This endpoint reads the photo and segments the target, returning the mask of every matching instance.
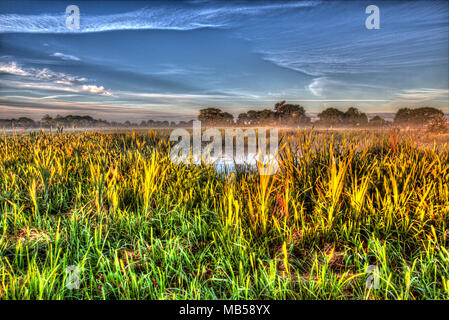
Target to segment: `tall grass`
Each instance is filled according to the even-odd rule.
[[[177,165],[170,162],[168,137],[160,132],[143,132],[102,133],[94,132],[59,134],[42,133],[3,135],[0,142],[0,299],[375,299],[449,299],[449,254],[448,250],[449,194],[449,148],[443,144],[438,147],[419,147],[404,139],[391,138],[388,134],[354,133],[288,132],[284,137],[280,155],[280,171],[272,176],[260,176],[255,168],[238,168],[232,173],[224,174],[207,165]],[[66,289],[66,267],[76,265],[80,270],[80,289]],[[365,286],[369,265],[378,266],[379,289]]]

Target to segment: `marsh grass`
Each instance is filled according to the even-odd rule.
[[[165,132],[150,131],[146,132],[76,132],[61,134],[39,132],[3,135],[0,142],[0,299],[449,299],[449,154],[447,145],[432,146],[430,142],[420,146],[396,133],[291,131],[284,132],[280,154],[281,170],[273,176],[260,176],[255,168],[241,167],[224,174],[216,171],[213,166],[175,165],[170,161],[168,136]],[[80,267],[80,289],[66,289],[66,268],[71,265]],[[380,289],[368,289],[365,285],[369,265],[378,266]]]

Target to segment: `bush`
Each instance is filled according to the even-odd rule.
[[[438,116],[433,118],[429,121],[429,122],[426,127],[426,131],[430,133],[449,133],[449,125],[448,120],[444,117],[446,116]]]

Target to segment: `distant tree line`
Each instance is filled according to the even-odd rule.
[[[335,108],[327,108],[317,115],[318,120],[312,122],[310,117],[307,116],[304,108],[297,104],[288,104],[284,101],[275,104],[274,110],[267,109],[259,110],[250,110],[244,113],[240,113],[234,121],[232,115],[217,108],[206,108],[200,110],[198,118],[203,124],[212,126],[217,125],[229,126],[227,125],[248,126],[260,125],[281,126],[304,126],[331,127],[382,127],[394,125],[397,126],[420,126],[432,123],[443,123],[447,122],[443,112],[441,110],[429,107],[411,109],[407,108],[399,109],[396,114],[393,122],[388,121],[377,115],[369,120],[367,114],[360,111],[354,107],[348,108],[345,112]]]
[[[15,119],[0,119],[0,128],[56,128],[54,129],[62,128],[106,128],[115,127],[120,128],[127,127],[134,128],[141,127],[156,128],[179,127],[191,127],[193,120],[187,121],[181,121],[177,123],[167,121],[143,120],[139,123],[127,121],[124,122],[108,121],[100,119],[95,119],[90,116],[79,116],[75,115],[59,116],[59,115],[54,118],[46,114],[39,122],[26,117],[22,117]]]
[[[429,107],[416,108],[412,109],[408,108],[399,109],[396,113],[393,121],[387,121],[380,116],[376,116],[369,120],[367,115],[353,106],[344,111],[334,108],[327,108],[317,115],[318,119],[313,123],[303,107],[297,104],[289,104],[283,101],[275,104],[273,109],[251,110],[239,114],[235,120],[233,115],[218,108],[204,108],[199,111],[198,120],[207,126],[258,126],[262,125],[273,126],[292,126],[296,127],[303,126],[330,127],[381,127],[392,126],[413,127],[426,125],[435,128],[447,128],[447,120],[441,110]],[[139,124],[128,121],[122,123],[114,121],[110,122],[100,119],[95,119],[90,116],[80,116],[72,115],[52,117],[46,114],[40,121],[35,121],[29,118],[23,117],[16,119],[0,119],[0,128],[87,128],[122,127],[168,128],[173,127],[192,127],[193,120],[176,122],[149,120],[142,120]]]

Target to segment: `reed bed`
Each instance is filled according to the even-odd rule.
[[[260,176],[257,168],[239,166],[232,172],[219,172],[211,165],[173,164],[169,156],[170,144],[166,134],[151,130],[147,132],[92,132],[3,134],[0,141],[0,299],[449,299],[449,147],[445,145],[419,145],[395,133],[290,131],[284,132],[280,152],[280,171],[273,176]],[[76,289],[66,288],[68,266],[77,266],[80,271],[80,287]],[[368,266],[375,266],[380,285],[377,289],[366,285]]]

